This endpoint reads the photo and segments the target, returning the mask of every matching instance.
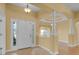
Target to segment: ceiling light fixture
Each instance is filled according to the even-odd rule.
[[[31,10],[28,5],[27,3],[27,8],[24,8],[24,10],[26,13],[30,13],[31,11]]]

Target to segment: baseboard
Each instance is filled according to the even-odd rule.
[[[75,43],[77,44],[70,44],[67,46],[71,47],[74,47],[79,45],[79,43]]]
[[[22,48],[16,48],[14,49],[6,50],[6,52],[10,52],[15,51],[20,49],[24,49]],[[32,46],[31,48],[35,47],[36,46]],[[28,46],[27,48],[29,48]]]
[[[59,42],[60,42],[64,43],[68,45],[68,47],[74,47],[79,45],[79,43],[71,44],[67,41],[60,40]]]
[[[9,49],[11,50],[6,50],[6,54],[8,52],[12,52],[18,50],[16,49]]]
[[[66,44],[70,43],[68,41],[64,40],[60,40],[58,41]]]
[[[57,55],[58,53],[58,51],[57,51],[54,53],[49,49],[41,45],[38,46],[49,52],[51,56],[52,55]]]

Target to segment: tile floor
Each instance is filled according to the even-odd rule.
[[[6,53],[6,55],[50,55],[50,53],[43,49],[39,47],[35,47],[37,48],[30,48],[22,49],[15,51]]]
[[[15,51],[6,53],[6,55],[50,55],[50,53],[42,48],[38,47],[34,47],[36,48],[30,48],[22,49]],[[59,42],[58,46],[59,45],[58,51],[59,49],[59,54],[57,55],[79,55],[79,46],[72,47],[68,47],[68,45],[64,43],[60,42]]]

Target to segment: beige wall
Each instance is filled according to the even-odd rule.
[[[74,20],[75,22],[79,21],[79,12],[75,12],[74,15],[75,20],[74,18]]]
[[[69,24],[68,20],[66,21],[57,23],[57,30],[58,36],[58,40],[64,41],[68,41],[69,28]]]
[[[3,4],[0,3],[0,8],[1,10],[5,10],[5,4],[1,3]]]
[[[77,43],[79,43],[79,23],[76,23],[76,33],[77,39]]]
[[[78,28],[78,24],[77,24],[79,21],[79,12],[74,12],[74,21],[76,33],[75,38],[76,36],[76,41],[78,44],[79,39],[78,36],[79,38],[78,32],[79,34]]]

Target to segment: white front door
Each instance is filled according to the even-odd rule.
[[[18,32],[17,33],[17,37],[18,41],[17,39],[17,45],[19,49],[23,48],[32,47],[34,46],[34,28],[35,30],[34,25],[32,22],[28,21],[25,21],[21,20],[23,21],[18,21],[17,28]]]

